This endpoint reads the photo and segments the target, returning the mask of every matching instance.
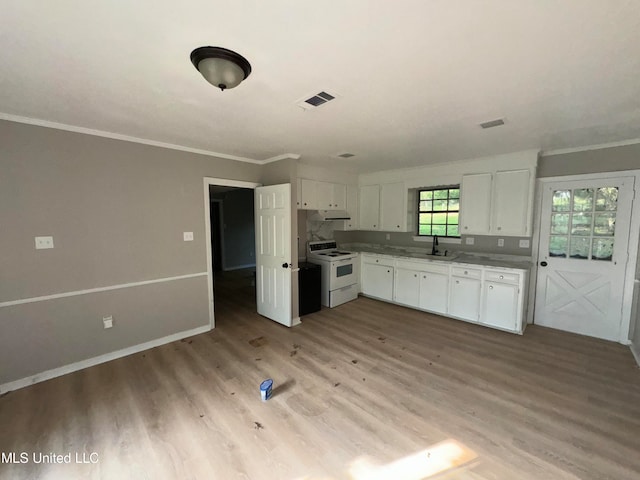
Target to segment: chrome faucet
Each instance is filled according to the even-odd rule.
[[[437,250],[438,243],[438,239],[437,235],[433,235],[433,237],[432,250],[431,255],[437,255],[438,253],[438,248]]]

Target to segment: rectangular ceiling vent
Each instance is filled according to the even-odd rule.
[[[337,154],[337,157],[342,158],[348,158],[353,157],[356,155],[351,153],[345,152],[343,153],[341,153]]]
[[[495,119],[497,120],[488,121],[480,124],[480,126],[484,129],[492,128],[495,127],[500,126],[505,124],[504,119]]]
[[[328,93],[324,91],[319,92],[319,93],[312,95],[297,102],[297,105],[301,107],[306,110],[310,110],[325,104],[335,99],[337,95]]]

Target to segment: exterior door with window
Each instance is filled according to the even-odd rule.
[[[560,182],[544,184],[542,192],[541,220],[535,312],[535,324],[614,341],[620,340],[624,280],[628,253],[627,248],[633,187],[633,178],[612,178],[599,180]]]

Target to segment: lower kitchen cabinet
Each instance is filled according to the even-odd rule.
[[[361,263],[361,292],[365,295],[390,302],[520,334],[524,331],[525,313],[525,293],[527,289],[527,270],[523,269],[479,266],[474,265],[398,257],[362,253]]]
[[[363,255],[361,269],[361,289],[363,294],[387,301],[393,301],[394,272],[393,259],[389,260],[372,256]]]
[[[433,268],[429,271],[424,271],[420,273],[420,289],[419,308],[441,314],[448,314],[449,271],[448,266],[437,266],[437,269]]]
[[[416,270],[396,267],[395,271],[394,302],[416,308],[419,307],[420,301],[420,281],[421,273]]]

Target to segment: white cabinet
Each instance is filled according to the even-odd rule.
[[[358,187],[354,185],[346,185],[346,210],[351,219],[343,221],[337,222],[336,221],[334,229],[337,230],[359,230],[359,216]]]
[[[529,204],[530,180],[530,170],[518,170],[514,171],[496,171],[495,180],[493,208],[493,218],[494,234],[509,236],[529,236],[530,214]]]
[[[491,199],[492,177],[490,173],[482,174],[464,175],[462,179],[460,197],[460,233],[464,235],[477,234],[486,235],[490,234],[491,205]]]
[[[361,277],[361,290],[363,294],[389,301],[393,301],[394,265],[393,259],[377,256],[373,256],[362,254]]]
[[[301,192],[297,193],[300,200],[298,207],[301,209],[316,210],[344,210],[346,207],[346,185],[334,183],[317,181],[306,179],[300,179],[300,188]]]
[[[380,223],[382,231],[395,231],[402,232],[406,231],[407,223],[407,191],[403,181],[394,183],[382,184],[380,187]]]
[[[380,212],[380,190],[379,185],[369,185],[360,187],[359,192],[359,224],[361,230],[380,230],[380,224],[379,220]]]
[[[475,322],[479,321],[482,270],[480,269],[461,267],[452,267],[451,282],[448,313],[452,316]]]
[[[483,287],[482,312],[480,318],[480,322],[485,325],[506,330],[522,333],[523,329],[523,297],[520,293],[525,291],[524,275],[520,272],[491,269],[485,269]]]
[[[301,178],[297,178],[296,183],[296,193],[297,209],[301,209],[302,201],[302,180]]]
[[[416,308],[418,308],[420,303],[420,281],[421,275],[420,271],[410,268],[406,268],[396,265],[395,269],[394,302]]]
[[[360,187],[360,200],[359,204],[360,208],[359,217],[361,230],[375,230],[403,232],[407,231],[407,220],[408,216],[407,203],[407,190],[403,182],[395,182],[386,184],[374,185],[368,185]]]
[[[446,314],[448,310],[449,272],[449,265],[429,265],[423,267],[420,276],[420,287],[419,308],[441,314]]]
[[[530,170],[499,171],[490,173],[463,175],[461,186],[460,231],[465,235],[530,236],[532,212],[531,186],[532,174]]]

